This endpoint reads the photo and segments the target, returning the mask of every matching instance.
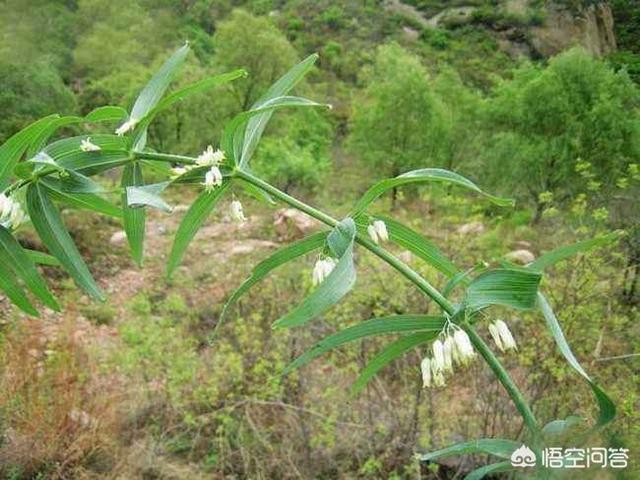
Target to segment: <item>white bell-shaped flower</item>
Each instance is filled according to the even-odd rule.
[[[445,360],[444,347],[443,342],[438,339],[432,345],[433,356],[432,367],[435,372],[442,372],[445,368]]]
[[[138,122],[138,120],[134,119],[129,119],[117,128],[115,132],[117,136],[122,136],[134,128]]]
[[[512,350],[517,350],[517,346],[514,338],[508,326],[505,322],[501,320],[497,320],[495,323],[495,327],[497,328],[501,340],[505,350],[514,349]]]
[[[443,344],[444,358],[444,363],[446,371],[453,372],[453,362],[454,352],[456,348],[455,346],[455,342],[453,337],[449,335],[446,338]]]
[[[378,237],[379,237],[380,241],[388,241],[389,237],[386,225],[384,221],[380,220],[375,220],[373,223],[376,232]]]
[[[237,200],[233,200],[230,205],[230,215],[233,220],[239,223],[242,223],[246,221],[246,218],[244,214],[243,209],[241,202]],[[217,168],[216,166],[212,168]]]
[[[374,225],[370,224],[367,228],[367,232],[372,241],[377,244],[379,243],[378,233]]]
[[[199,166],[219,166],[225,158],[224,152],[218,149],[214,151],[212,146],[210,145],[196,158],[196,164]]]
[[[213,166],[206,172],[205,177],[204,186],[207,191],[212,191],[216,187],[222,185],[223,176],[220,170],[217,166]]]
[[[467,364],[470,360],[474,358],[475,352],[472,344],[468,335],[465,331],[461,329],[457,329],[454,334],[455,347],[459,356],[460,360],[462,364]]]
[[[172,167],[170,175],[172,179],[175,179],[183,175],[189,171],[189,169],[185,167],[181,166],[177,166],[179,167]]]
[[[422,376],[423,388],[431,387],[432,375],[432,371],[431,362],[430,358],[426,357],[422,361],[420,365],[421,371]]]
[[[314,287],[323,282],[331,273],[335,267],[336,263],[334,259],[330,257],[323,259],[319,259],[316,263],[314,267],[312,278]]]
[[[488,328],[489,332],[497,347],[500,351],[504,352],[505,350],[498,328],[494,323],[489,323]]]
[[[86,139],[82,139],[81,141],[80,148],[83,152],[91,152],[100,151],[101,147],[91,142],[91,138],[87,137]]]

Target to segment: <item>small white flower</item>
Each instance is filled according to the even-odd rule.
[[[426,388],[431,386],[432,373],[431,368],[431,360],[426,356],[422,361],[420,365],[421,371],[422,376],[423,388]]]
[[[377,230],[373,224],[370,224],[367,228],[367,232],[372,241],[377,244],[379,243],[378,234]]]
[[[377,234],[377,235],[381,241],[388,241],[389,239],[388,233],[385,222],[381,220],[377,220],[373,222],[373,225]]]
[[[237,200],[233,200],[230,205],[230,214],[232,219],[237,222],[241,223],[246,221],[246,217],[244,216],[243,209],[241,202]],[[211,169],[216,168],[217,170],[217,167],[214,167]]]
[[[170,175],[172,179],[175,179],[183,175],[189,171],[186,167],[182,167],[178,166],[180,167],[174,167],[171,169],[171,173]]]
[[[432,366],[434,373],[438,372],[442,372],[445,368],[445,364],[444,347],[443,343],[439,340],[437,340],[432,344],[433,357]]]
[[[444,375],[442,371],[437,371],[433,370],[433,377],[434,383],[436,387],[444,387],[446,384]]]
[[[20,226],[26,220],[27,216],[19,202],[4,194],[0,194],[0,224],[6,228],[12,228],[14,229]]]
[[[331,273],[335,267],[336,264],[334,258],[329,257],[325,259],[319,259],[316,263],[314,267],[312,278],[314,287],[323,282]]]
[[[449,335],[445,340],[443,345],[444,349],[444,361],[445,369],[452,373],[453,371],[453,359],[455,350],[456,350],[454,338]]]
[[[501,339],[500,334],[496,325],[492,323],[490,323],[488,327],[490,333],[496,345],[500,351],[504,352],[505,350],[503,343]]]
[[[457,329],[454,334],[455,347],[456,347],[461,363],[465,364],[475,356],[475,352],[470,340],[466,332],[461,329]]]
[[[197,157],[196,162],[197,166],[219,166],[225,158],[224,152],[218,149],[215,152],[210,144],[205,151]]]
[[[204,186],[207,191],[211,191],[217,186],[221,186],[223,178],[222,174],[220,170],[217,166],[212,166],[210,170],[206,172],[205,177]]]
[[[517,346],[514,338],[510,330],[505,322],[501,320],[497,320],[495,323],[495,327],[497,328],[499,335],[505,350],[514,349],[512,350],[517,350]]]
[[[121,136],[128,132],[134,128],[138,122],[138,120],[134,119],[130,119],[125,122],[119,127],[115,130],[116,135]]]
[[[86,139],[81,140],[80,149],[84,152],[91,152],[100,151],[101,147],[91,142],[91,138],[87,137]]]

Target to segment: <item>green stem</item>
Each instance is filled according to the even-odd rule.
[[[192,157],[180,155],[169,154],[150,152],[145,152],[133,151],[131,153],[134,158],[141,159],[154,160],[192,165],[196,165],[196,159]]]
[[[469,336],[474,346],[485,360],[511,397],[516,407],[522,416],[524,421],[536,440],[540,437],[540,430],[534,415],[524,397],[515,384],[504,367],[492,351],[470,325],[465,322],[462,326]],[[390,265],[432,299],[446,312],[452,316],[455,312],[455,307],[434,287],[406,264],[389,252],[383,249],[366,237],[357,232],[356,241]],[[331,227],[337,226],[338,221],[332,217],[283,192],[265,181],[244,171],[236,170],[235,176],[261,189],[270,195],[311,216]]]

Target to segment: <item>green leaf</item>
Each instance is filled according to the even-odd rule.
[[[101,147],[101,151],[91,152],[83,152],[80,147],[82,140],[87,139],[86,135],[67,138],[54,142],[46,147],[43,151],[52,158],[62,167],[90,176],[127,163],[130,155],[128,151],[127,139],[113,135],[98,134],[90,136],[91,142]]]
[[[85,121],[95,123],[113,121],[120,121],[128,116],[128,112],[124,108],[116,106],[103,106],[95,109],[85,116]]]
[[[438,331],[432,331],[428,332],[423,332],[406,335],[394,342],[390,344],[377,354],[373,359],[369,361],[352,386],[352,395],[357,395],[379,371],[393,361],[419,345],[430,341],[437,337],[439,333]]]
[[[33,263],[41,265],[50,266],[61,266],[60,262],[54,257],[50,255],[40,251],[33,250],[27,249],[23,249]]]
[[[66,116],[52,120],[44,129],[41,130],[41,131],[29,147],[27,151],[27,157],[33,156],[41,150],[46,144],[49,139],[58,129],[68,125],[77,124],[84,121],[84,117],[72,116]]]
[[[598,426],[602,426],[608,423],[614,419],[616,414],[616,408],[613,402],[608,396],[590,377],[583,368],[574,355],[566,340],[561,327],[550,305],[543,294],[539,292],[537,296],[539,306],[546,321],[548,327],[560,351],[572,368],[579,373],[590,386],[598,404],[600,412],[597,423]]]
[[[171,182],[166,181],[161,183],[146,185],[139,187],[126,187],[128,206],[134,208],[138,208],[148,206],[167,212],[171,212],[172,208],[159,195]]]
[[[555,264],[578,253],[584,252],[607,244],[618,240],[621,236],[621,232],[617,231],[588,240],[581,241],[571,245],[560,247],[551,251],[547,252],[539,257],[526,267],[536,271],[542,271],[547,267]]]
[[[8,230],[0,225],[0,256],[7,259],[8,263],[15,273],[22,281],[27,288],[47,306],[57,311],[61,308],[49,290],[47,284],[41,276],[32,260],[17,240],[11,234]]]
[[[501,462],[487,465],[478,468],[474,470],[465,476],[464,480],[480,480],[487,475],[494,473],[505,472],[509,471],[514,470],[514,467],[512,466],[510,461]]]
[[[457,286],[461,284],[465,285],[469,284],[471,280],[470,275],[487,269],[487,264],[483,262],[479,262],[471,268],[463,272],[459,272],[454,275],[445,286],[442,291],[442,295],[448,299],[449,296]]]
[[[458,273],[458,269],[444,254],[437,246],[415,231],[390,217],[377,215],[376,218],[382,219],[386,224],[389,234],[390,240],[408,250],[427,263],[448,277],[452,277]]]
[[[313,66],[318,58],[318,54],[312,54],[296,65],[275,82],[263,96],[252,106],[252,110],[256,110],[270,102],[277,97],[281,97],[287,94],[308,72]],[[234,156],[234,160],[242,167],[246,167],[253,154],[262,135],[274,111],[268,110],[250,119],[244,131],[242,148],[238,156]]]
[[[154,75],[141,92],[133,105],[129,119],[138,122],[142,120],[159,103],[161,99],[176,73],[185,61],[190,49],[189,44],[185,45],[172,54],[172,55],[161,67]],[[142,125],[136,132],[134,143],[137,149],[143,149],[146,142],[146,125]]]
[[[356,279],[356,273],[353,260],[353,246],[356,230],[355,224],[352,219],[347,217],[331,232],[328,238],[329,245],[336,248],[343,244],[347,245],[332,272],[299,306],[273,324],[274,328],[290,327],[302,325],[321,314],[335,304],[349,292],[355,283]],[[343,241],[337,239],[343,236],[345,237]],[[333,234],[334,240],[330,239]]]
[[[41,185],[47,190],[48,195],[57,200],[75,208],[88,210],[116,218],[122,218],[122,211],[107,200],[98,195],[89,193],[70,193],[64,191],[59,180],[51,177],[45,177],[40,180]]]
[[[435,182],[446,183],[457,185],[480,194],[486,197],[494,203],[501,206],[514,206],[514,200],[494,196],[487,193],[482,190],[475,184],[468,179],[456,173],[447,170],[435,168],[427,168],[418,170],[411,171],[396,177],[383,180],[375,184],[362,196],[353,209],[351,215],[355,216],[366,210],[367,207],[380,196],[387,191],[406,184]]]
[[[328,105],[318,103],[302,97],[288,96],[282,96],[271,99],[259,106],[235,116],[225,127],[221,141],[221,145],[224,152],[237,164],[243,150],[243,146],[252,141],[257,142],[257,139],[253,140],[246,136],[253,133],[248,130],[248,123],[253,117],[267,113],[270,114],[276,109],[288,107],[327,107]],[[240,165],[245,167],[246,163]],[[247,128],[243,128],[246,124]]]
[[[27,297],[19,284],[6,259],[0,256],[0,291],[3,291],[12,303],[31,316],[39,316],[38,312],[31,303]]]
[[[200,93],[211,88],[225,84],[239,78],[248,76],[245,70],[240,69],[231,72],[206,78],[202,80],[182,88],[170,94],[165,98],[159,102],[157,106],[147,113],[138,126],[143,128],[149,125],[158,114],[190,96]]]
[[[420,455],[420,461],[431,461],[439,458],[456,455],[460,455],[476,453],[482,453],[496,456],[500,458],[509,459],[514,450],[518,448],[519,444],[511,440],[503,439],[479,439],[473,441],[463,442],[429,453]]]
[[[319,356],[346,343],[352,342],[359,339],[376,335],[406,332],[433,332],[434,336],[441,332],[446,323],[445,317],[407,314],[375,318],[355,325],[340,331],[322,340],[287,366],[284,371],[285,374],[303,366]]]
[[[327,232],[318,232],[284,247],[278,250],[266,259],[257,264],[253,269],[251,274],[231,296],[225,304],[220,316],[219,323],[223,319],[228,309],[233,304],[256,284],[266,277],[269,273],[280,266],[309,253],[323,246],[327,237]]]
[[[136,186],[140,186],[144,184],[141,167],[138,162],[133,162],[126,165],[122,177],[122,185],[124,189],[122,203],[122,212],[124,228],[134,261],[140,266],[142,265],[144,253],[144,242],[146,223],[146,211],[142,208],[132,208],[129,206],[128,191],[127,187]]]
[[[170,277],[181,262],[188,246],[196,234],[199,229],[213,210],[215,206],[229,186],[229,182],[223,182],[223,184],[211,191],[204,190],[198,197],[186,213],[181,222],[176,233],[173,245],[168,261],[168,277]]]
[[[575,426],[580,424],[584,422],[584,420],[581,416],[570,415],[564,419],[560,419],[554,420],[548,423],[543,427],[542,431],[545,436],[552,436],[556,437],[566,432]]]
[[[38,120],[12,136],[0,147],[0,192],[9,185],[12,173],[15,167],[24,153],[31,144],[50,123],[60,117],[57,115],[52,115]]]
[[[51,254],[55,256],[66,270],[81,288],[94,298],[103,300],[104,296],[97,286],[63,223],[58,210],[49,197],[44,186],[36,183],[29,186],[27,190],[27,206],[31,220],[40,238]]]
[[[487,271],[472,280],[466,291],[464,303],[466,307],[476,310],[492,305],[504,305],[519,309],[530,309],[535,306],[537,293],[541,277],[539,273],[521,269],[500,268]]]

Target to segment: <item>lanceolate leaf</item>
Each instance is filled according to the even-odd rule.
[[[130,247],[133,259],[138,265],[142,265],[144,253],[144,241],[146,222],[146,212],[144,208],[133,208],[129,207],[127,187],[134,186],[139,186],[144,184],[141,167],[137,161],[126,165],[123,173],[122,182],[123,190],[122,211],[124,223],[124,227]]]
[[[82,140],[87,139],[86,135],[62,139],[47,146],[43,152],[50,156],[61,166],[67,169],[73,170],[84,175],[93,175],[128,162],[129,158],[126,139],[113,135],[96,134],[90,136],[92,143],[101,147],[101,151],[89,152],[83,152],[80,147]]]
[[[354,208],[351,215],[355,216],[362,212],[374,201],[385,192],[402,185],[417,183],[428,183],[432,182],[445,183],[457,185],[480,194],[486,197],[494,203],[503,206],[511,206],[514,204],[513,200],[494,196],[485,192],[468,179],[458,174],[447,170],[435,168],[428,168],[411,171],[396,177],[383,180],[373,185],[361,198],[357,203]]]
[[[352,387],[352,394],[357,395],[379,371],[393,361],[419,345],[430,341],[437,337],[440,331],[435,331],[422,332],[406,335],[394,342],[390,344],[377,354],[365,367],[361,372],[358,378],[354,383]]]
[[[224,84],[247,75],[245,70],[240,69],[231,72],[207,78],[180,89],[170,94],[162,100],[148,113],[140,124],[143,127],[149,125],[158,114],[175,104],[193,95]]]
[[[571,367],[579,373],[588,383],[591,388],[599,406],[600,411],[597,423],[601,427],[615,418],[616,412],[616,408],[614,404],[605,392],[593,381],[580,364],[576,358],[567,342],[560,325],[550,305],[545,297],[542,293],[538,293],[537,297],[539,306],[547,323],[549,329],[560,351]]]
[[[33,316],[37,316],[40,314],[33,306],[23,291],[9,265],[6,258],[0,256],[0,291],[4,292],[10,301],[26,313]]]
[[[50,266],[61,266],[60,262],[54,257],[50,255],[43,252],[27,249],[23,249],[33,263],[41,265]]]
[[[100,122],[113,121],[119,121],[125,118],[128,114],[124,108],[116,106],[103,106],[95,109],[85,116],[85,121],[96,123]]]
[[[481,453],[493,455],[500,458],[509,459],[511,455],[520,445],[512,440],[500,439],[479,439],[472,441],[459,443],[446,448],[425,454],[420,455],[420,461],[431,461],[440,458],[455,455],[461,455],[475,453]]]
[[[347,245],[330,275],[295,309],[274,323],[274,328],[285,327],[291,327],[301,325],[320,315],[344,297],[352,288],[356,280],[356,273],[353,261],[353,245],[356,229],[355,224],[351,218],[346,218],[329,234],[344,237],[344,241],[328,238],[329,246],[333,244],[335,248]]]
[[[0,257],[8,260],[8,263],[13,270],[17,277],[21,279],[25,286],[47,306],[55,310],[59,310],[59,305],[49,290],[45,281],[41,276],[32,260],[19,243],[11,234],[8,230],[0,225]]]
[[[172,249],[168,261],[168,276],[170,277],[181,262],[187,248],[199,229],[211,213],[217,203],[229,186],[229,182],[224,182],[222,185],[209,192],[205,190],[202,192],[191,206],[183,218],[177,230]]]
[[[63,223],[58,210],[49,197],[44,186],[36,183],[29,186],[27,190],[27,206],[32,223],[45,246],[59,261],[80,287],[93,297],[102,300],[104,296],[97,286]]]
[[[60,117],[57,115],[51,115],[35,122],[18,132],[7,140],[0,148],[0,191],[5,189],[9,185],[12,173],[16,165],[26,150],[37,138],[40,133],[53,121]]]
[[[621,235],[620,232],[611,232],[611,233],[570,245],[557,248],[540,256],[533,262],[526,267],[536,271],[541,271],[545,268],[559,262],[576,254],[590,250],[610,243],[619,239]]]
[[[448,277],[452,277],[458,273],[458,269],[444,254],[439,248],[427,239],[415,231],[390,217],[384,216],[375,216],[382,219],[386,223],[390,238],[393,242],[405,248],[429,264]]]
[[[139,187],[127,187],[126,191],[127,195],[128,206],[134,208],[148,206],[167,212],[171,212],[172,208],[161,198],[160,194],[171,182],[161,182],[161,183],[146,185]]]
[[[219,321],[222,321],[229,307],[233,304],[252,287],[266,277],[272,271],[282,265],[322,247],[326,240],[327,232],[319,232],[295,242],[280,249],[266,259],[262,261],[254,267],[250,277],[246,279],[242,285],[235,291],[227,301],[224,307]]]
[[[368,320],[338,332],[324,339],[299,357],[286,367],[285,374],[306,364],[324,353],[347,343],[363,338],[376,335],[409,332],[433,332],[434,336],[441,332],[447,321],[442,317],[422,315],[412,315],[408,314],[384,317]]]
[[[57,179],[46,177],[40,180],[42,187],[46,189],[48,195],[57,200],[73,207],[92,211],[116,218],[122,217],[122,211],[107,200],[96,194],[86,193],[73,193],[65,192]]]
[[[221,142],[222,148],[228,156],[230,156],[235,163],[239,163],[238,159],[241,158],[243,145],[249,141],[246,136],[249,132],[243,126],[253,117],[267,113],[271,114],[276,109],[287,107],[327,107],[328,105],[315,102],[302,97],[286,96],[281,96],[269,100],[263,104],[257,107],[237,115],[225,126]]]
[[[42,129],[30,146],[27,151],[27,157],[31,157],[40,151],[46,144],[48,140],[58,129],[68,125],[77,124],[84,121],[84,117],[72,116],[66,116],[52,120],[44,129]]]
[[[467,289],[464,302],[466,307],[476,310],[491,305],[504,305],[519,309],[532,309],[535,305],[538,288],[541,278],[541,274],[523,269],[515,269],[501,268],[487,271],[481,274],[472,281]]]
[[[311,69],[318,58],[318,54],[312,54],[291,69],[270,87],[270,89],[252,107],[252,111],[267,104],[275,98],[286,95],[306,74]],[[246,167],[254,152],[268,122],[273,112],[272,110],[268,110],[250,119],[244,132],[243,138],[243,142],[239,156],[233,158],[242,167]]]
[[[142,120],[160,101],[165,92],[177,71],[183,64],[191,48],[186,44],[176,51],[161,67],[154,75],[141,92],[133,105],[129,119],[138,122]],[[139,149],[144,148],[144,138],[146,138],[146,127],[144,124],[139,130],[138,128],[134,142]]]

